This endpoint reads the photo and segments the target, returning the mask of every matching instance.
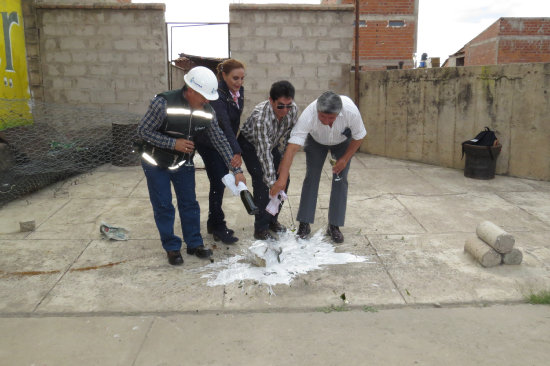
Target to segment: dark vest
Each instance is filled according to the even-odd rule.
[[[215,113],[209,104],[204,104],[204,110],[191,110],[188,102],[183,96],[183,89],[179,89],[158,94],[158,96],[164,98],[167,102],[167,115],[160,128],[159,131],[171,137],[178,138],[188,138],[189,135],[193,139],[198,134],[206,132],[210,125]]]

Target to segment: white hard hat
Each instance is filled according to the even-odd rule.
[[[201,66],[197,66],[190,70],[184,77],[185,83],[191,88],[202,95],[208,100],[214,100],[218,99],[218,92],[217,94],[218,83],[217,79],[213,72],[209,69],[205,67]]]

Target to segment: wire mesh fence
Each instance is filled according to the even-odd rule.
[[[115,111],[105,111],[98,109],[33,101],[29,105],[31,118],[21,119],[20,108],[13,108],[13,101],[0,100],[0,146],[0,207],[6,203],[51,184],[77,174],[84,173],[101,165],[110,163],[119,166],[139,165],[139,156],[133,152],[133,142],[138,139],[136,129],[141,116],[125,112]]]

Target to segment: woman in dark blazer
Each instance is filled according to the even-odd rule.
[[[244,89],[242,85],[245,77],[245,69],[242,63],[234,59],[228,59],[218,65],[217,70],[219,99],[209,102],[215,111],[219,125],[224,132],[233,151],[233,158],[230,164],[234,167],[239,167],[242,163],[240,147],[236,139],[240,124],[240,119],[244,103]],[[207,233],[212,233],[216,241],[220,240],[228,244],[236,242],[238,238],[234,236],[234,231],[226,227],[225,217],[222,207],[224,191],[225,187],[221,180],[229,171],[219,154],[207,138],[196,141],[196,148],[203,160],[210,183],[209,200],[209,211],[207,225]]]

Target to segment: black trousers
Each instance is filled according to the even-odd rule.
[[[265,183],[263,179],[264,173],[261,166],[255,146],[251,143],[243,136],[239,134],[238,141],[242,151],[242,157],[248,172],[252,179],[253,195],[256,206],[259,208],[259,214],[255,215],[255,221],[254,225],[255,231],[259,231],[268,230],[270,223],[277,221],[278,215],[273,216],[266,211],[266,207],[270,200],[269,195],[269,188]],[[271,152],[275,170],[277,171],[282,158],[277,146]],[[285,191],[287,191],[289,186],[290,178],[288,179]]]

